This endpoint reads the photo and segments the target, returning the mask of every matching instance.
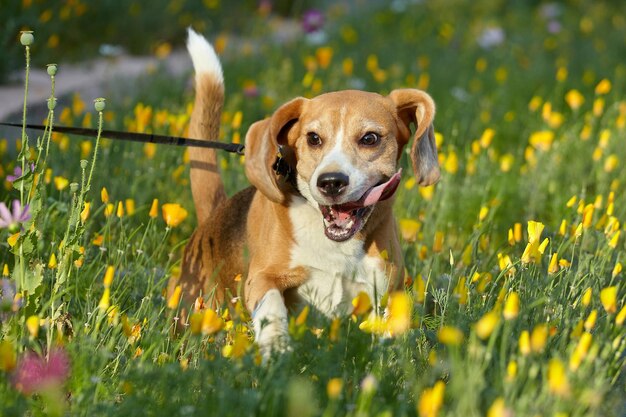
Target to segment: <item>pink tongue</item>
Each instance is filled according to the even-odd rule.
[[[347,212],[356,208],[366,207],[389,198],[394,194],[400,182],[402,169],[401,169],[396,173],[386,182],[374,187],[366,192],[359,200],[341,205],[339,213],[346,211]]]

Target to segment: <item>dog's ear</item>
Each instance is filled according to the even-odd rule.
[[[389,97],[395,105],[400,124],[400,148],[407,144],[410,137],[410,125],[415,123],[415,133],[410,153],[414,174],[420,186],[427,186],[436,183],[440,176],[440,171],[436,143],[435,143],[433,123],[435,112],[435,104],[431,97],[423,91],[415,89],[397,89],[390,92]]]
[[[292,151],[288,148],[287,137],[289,130],[300,117],[302,107],[306,99],[302,98],[296,98],[278,108],[271,117],[254,123],[247,132],[245,140],[245,173],[250,182],[269,199],[278,203],[284,203],[286,192],[292,186],[286,182],[284,177],[277,175],[273,167],[279,152],[279,146],[283,146],[282,152],[293,155]]]

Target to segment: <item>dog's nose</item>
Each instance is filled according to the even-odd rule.
[[[335,197],[343,193],[349,183],[349,177],[343,173],[337,172],[328,173],[322,174],[318,177],[317,186],[323,194],[329,197]]]

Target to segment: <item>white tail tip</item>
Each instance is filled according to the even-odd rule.
[[[214,75],[220,83],[223,83],[223,74],[221,65],[218,57],[212,45],[207,41],[205,37],[197,33],[190,27],[188,31],[187,49],[191,57],[196,74],[209,73]]]

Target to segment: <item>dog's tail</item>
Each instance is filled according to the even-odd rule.
[[[211,44],[201,35],[189,28],[188,35],[187,48],[192,59],[195,72],[196,93],[194,107],[191,117],[189,133],[190,137],[195,139],[218,140],[222,108],[224,101],[224,85],[221,64]],[[193,197],[199,225],[206,221],[215,207],[226,198],[224,187],[219,171],[215,149],[192,147],[189,149],[190,163],[190,179]]]

